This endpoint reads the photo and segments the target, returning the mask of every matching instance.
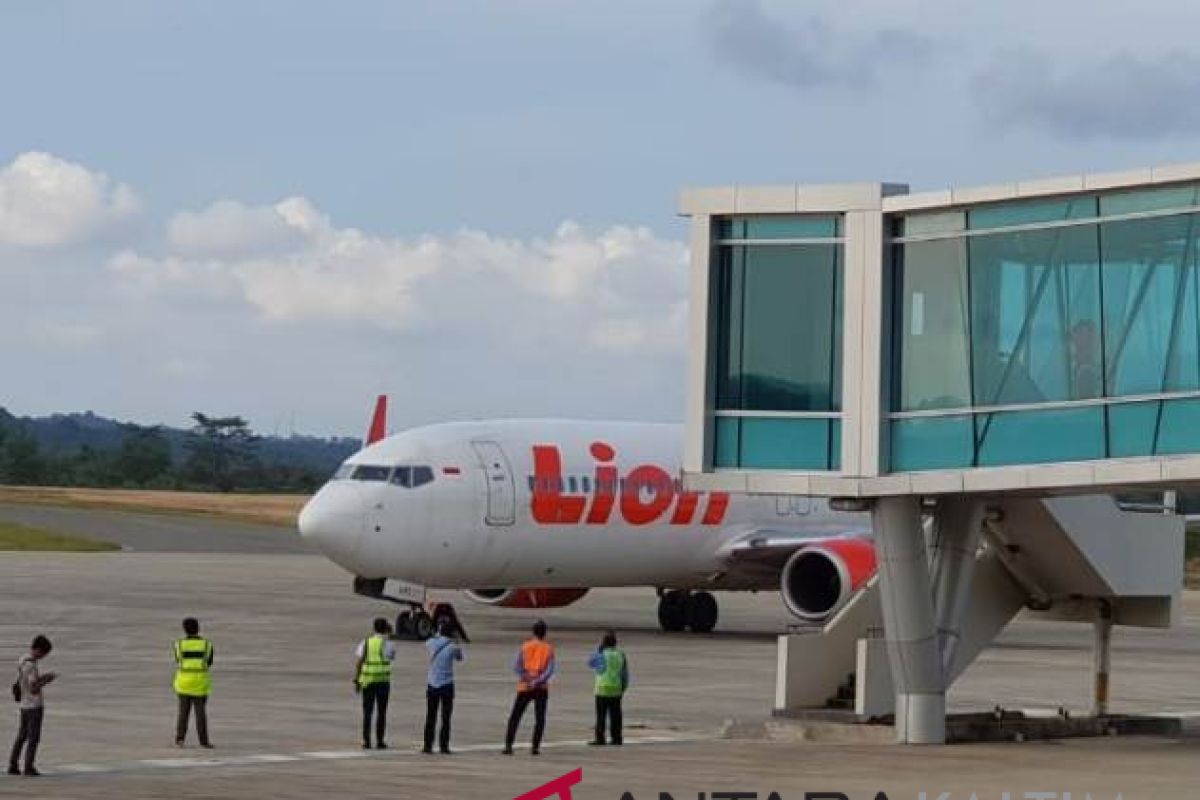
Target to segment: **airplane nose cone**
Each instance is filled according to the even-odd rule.
[[[303,508],[298,519],[298,525],[301,536],[318,548],[326,557],[350,569],[359,548],[365,517],[364,503],[358,487],[343,481],[336,481],[325,485]]]

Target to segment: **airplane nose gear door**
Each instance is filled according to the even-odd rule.
[[[476,441],[471,443],[483,468],[487,484],[487,507],[486,520],[487,524],[497,526],[514,525],[516,507],[514,478],[508,461],[501,447],[496,442]]]

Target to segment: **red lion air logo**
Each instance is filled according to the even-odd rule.
[[[567,773],[513,799],[516,800],[547,800],[554,797],[560,798],[560,800],[572,800],[572,794],[571,787],[582,781],[582,768],[577,768],[571,772]]]
[[[702,500],[708,498],[698,524],[713,526],[723,523],[729,504],[729,494],[722,492],[694,492],[677,490],[675,482],[664,468],[650,464],[636,466],[623,478],[614,464],[616,450],[605,442],[593,442],[589,449],[596,463],[591,493],[565,493],[561,453],[556,445],[533,445],[534,472],[531,509],[534,521],[541,524],[576,524],[603,525],[610,520],[615,509],[629,525],[646,525],[660,520],[670,512],[669,522],[673,525],[693,525]]]

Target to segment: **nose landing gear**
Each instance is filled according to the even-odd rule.
[[[415,606],[407,610],[401,611],[396,618],[393,635],[396,638],[412,638],[423,641],[432,637],[435,629],[433,618],[419,606]]]
[[[423,641],[432,637],[445,624],[449,624],[451,635],[466,643],[470,641],[462,625],[452,604],[444,602],[432,603],[428,611],[415,603],[409,610],[401,611],[397,617],[395,627],[395,636],[399,638],[411,637]]]
[[[714,630],[718,620],[719,612],[717,601],[710,592],[693,592],[684,590],[672,590],[659,593],[658,620],[663,631],[672,632],[688,630],[694,633],[708,633]]]
[[[388,594],[385,590],[386,584],[385,579],[368,579],[357,576],[354,581],[354,593],[373,599],[394,603],[406,607],[397,615],[392,634],[394,638],[411,638],[423,641],[432,637],[441,627],[443,623],[448,623],[453,634],[465,642],[470,641],[452,604],[444,602],[431,603],[427,609],[424,603],[417,600]],[[419,595],[423,600],[425,595],[423,587]]]

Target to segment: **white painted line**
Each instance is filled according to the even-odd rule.
[[[217,761],[217,759],[179,758],[173,758],[171,759],[153,759],[134,762],[140,764],[156,768],[166,768],[171,769],[198,766]]]
[[[219,757],[190,757],[149,759],[102,764],[82,763],[70,763],[42,771],[46,775],[83,775],[146,771],[267,765],[308,761],[321,761],[403,757],[423,760],[423,755],[415,747],[383,750],[340,750],[308,751],[291,754],[254,754]],[[714,735],[686,734],[677,735],[663,734],[626,739],[624,747],[647,745],[711,741],[718,737]],[[502,745],[488,743],[467,745],[453,748],[454,754],[481,753],[500,754]],[[588,739],[543,742],[542,749],[563,749],[587,747]],[[531,748],[527,743],[513,746],[516,751],[526,752]],[[429,763],[442,763],[440,759],[430,758]]]
[[[338,751],[311,751],[298,754],[303,758],[314,760],[337,760],[369,757],[373,753],[363,750],[342,750]]]
[[[93,773],[101,773],[110,771],[110,767],[101,765],[82,763],[61,765],[52,770],[55,773],[84,774]]]
[[[283,763],[303,760],[303,755],[266,754],[260,755],[253,755],[242,757],[239,760],[245,763]]]

